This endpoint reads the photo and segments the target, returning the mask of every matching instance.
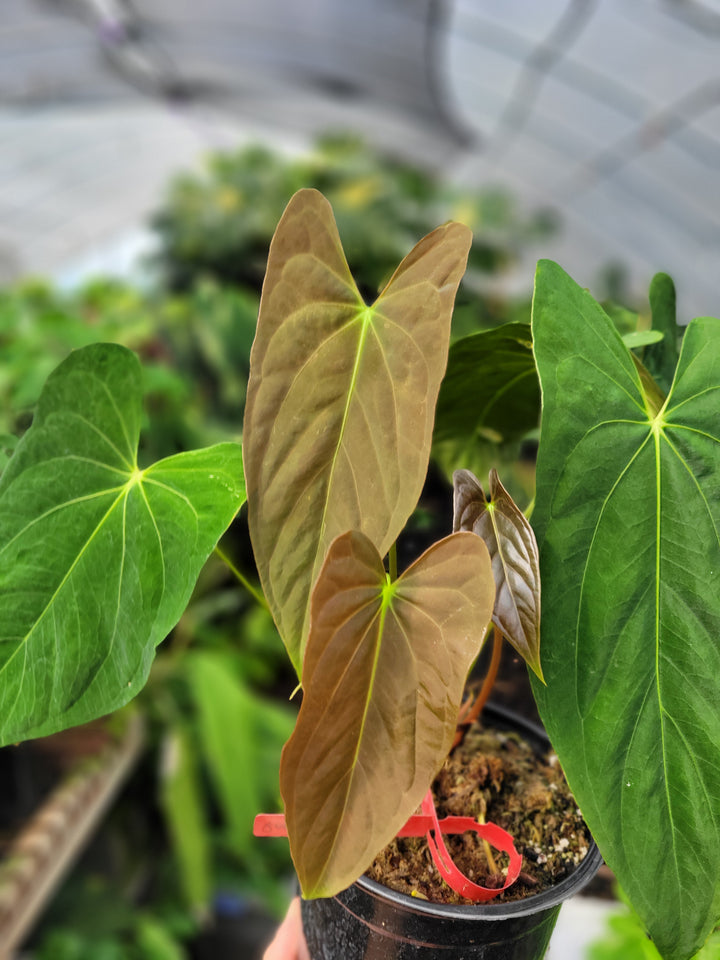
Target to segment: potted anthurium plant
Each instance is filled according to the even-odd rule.
[[[627,349],[604,310],[553,263],[538,266],[531,337],[543,401],[534,522],[543,590],[542,644],[535,548],[530,528],[494,475],[488,497],[466,471],[457,476],[455,531],[398,574],[394,543],[418,500],[430,454],[435,407],[446,362],[453,300],[469,248],[470,232],[456,223],[440,227],[412,249],[372,306],[365,305],[351,277],[328,203],[316,191],[302,191],[290,201],[271,246],[252,361],[243,442],[182,454],[141,469],[137,461],[140,414],[139,365],[130,352],[107,344],[76,351],[49,378],[32,424],[0,477],[0,725],[4,744],[47,733],[113,710],[133,697],[147,676],[154,650],[182,613],[202,564],[247,496],[251,536],[263,590],[304,689],[297,727],[284,752],[280,777],[290,842],[303,892],[312,936],[327,920],[330,941],[313,944],[317,956],[404,956],[420,956],[405,925],[413,898],[381,893],[360,874],[422,804],[438,849],[442,835],[426,793],[454,742],[466,676],[492,623],[528,660],[543,721],[594,837],[666,960],[688,960],[720,918],[720,767],[715,756],[720,738],[720,544],[720,465],[716,399],[720,394],[720,320],[693,321],[678,354],[671,290],[661,283],[652,296],[653,324],[665,335],[639,359]],[[540,907],[416,905],[411,922],[448,957],[541,957],[550,934],[531,918],[557,912],[552,892]],[[362,937],[347,931],[336,919],[369,906]],[[511,925],[506,942],[478,932],[477,920],[495,930],[500,917]],[[508,877],[520,868],[509,845]]]
[[[251,537],[263,589],[304,688],[296,730],[283,751],[280,778],[291,850],[305,898],[329,898],[347,889],[403,827],[425,797],[454,740],[468,670],[480,651],[491,618],[540,675],[538,652],[539,602],[535,543],[530,526],[495,477],[489,504],[469,476],[458,487],[458,531],[432,546],[398,576],[393,547],[420,496],[430,454],[435,405],[447,358],[453,301],[471,243],[468,229],[451,223],[426,236],[403,261],[372,306],[364,304],[345,260],[331,209],[317,191],[302,191],[289,203],[271,246],[251,364],[244,429],[244,456]]]

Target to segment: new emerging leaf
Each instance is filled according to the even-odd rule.
[[[538,552],[534,534],[529,522],[502,485],[495,470],[490,471],[490,501],[486,499],[483,489],[473,474],[465,469],[454,473],[454,530],[471,531],[482,538],[489,550],[496,587],[496,596],[492,620],[499,630],[523,658],[539,679],[543,679],[540,661],[540,577]]]

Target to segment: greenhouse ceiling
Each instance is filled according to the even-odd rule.
[[[563,228],[536,253],[557,258],[582,282],[592,285],[601,271],[620,263],[628,270],[633,289],[640,292],[657,269],[676,277],[682,314],[718,313],[720,296],[716,279],[720,244],[720,56],[720,4],[715,0],[383,0],[262,0],[207,0],[203,5],[181,0],[4,0],[0,39],[0,276],[32,271],[57,272],[127,238],[154,206],[168,175],[195,162],[204,152],[262,137],[284,150],[302,150],[317,131],[341,127],[359,131],[370,141],[466,183],[502,183],[532,208],[551,206],[559,211]],[[528,284],[532,275],[531,262],[508,284]]]

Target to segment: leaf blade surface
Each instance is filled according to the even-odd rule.
[[[494,588],[489,557],[484,543],[473,534],[459,532],[433,546],[395,582],[389,585],[379,554],[365,535],[353,531],[334,540],[313,593],[312,628],[306,656],[304,698],[295,732],[284,749],[281,767],[281,785],[292,854],[305,896],[330,896],[354,881],[414,811],[450,750],[467,672],[478,651],[492,611]]]
[[[331,540],[348,529],[363,530],[383,554],[393,543],[416,504],[427,469],[435,403],[447,356],[452,302],[465,265],[470,239],[469,230],[456,223],[439,228],[415,245],[371,308],[365,305],[350,274],[330,206],[318,191],[302,190],[292,198],[278,226],[271,248],[251,363],[244,431],[244,450],[250,530],[263,589],[296,670],[301,672],[311,589]]]
[[[673,386],[664,409],[656,414],[639,374],[599,306],[556,265],[543,261],[538,268],[533,316],[534,343],[543,392],[543,416],[534,525],[539,541],[544,599],[543,666],[548,688],[532,683],[541,714],[576,797],[601,850],[665,958],[684,960],[697,951],[720,914],[720,887],[715,866],[720,855],[720,767],[717,762],[720,722],[718,679],[720,675],[720,605],[716,571],[720,568],[720,447],[715,414],[720,388],[720,320],[693,320],[686,335]]]
[[[454,473],[454,529],[471,531],[482,538],[489,550],[496,587],[493,622],[540,679],[543,679],[540,661],[540,581],[538,552],[534,534],[528,521],[504,488],[495,470],[490,471],[490,503],[486,500],[484,492],[476,477],[468,470],[459,470]]]
[[[532,350],[530,324],[512,321],[499,327],[466,336],[450,347],[447,372],[439,394],[434,442],[441,443],[459,438],[476,437],[484,431],[497,436],[499,442],[508,442],[519,439],[538,425],[540,410],[539,388]]]
[[[240,448],[234,443],[170,457],[141,472],[136,461],[142,395],[139,363],[130,350],[102,343],[74,352],[50,377],[42,393],[33,425],[22,439],[0,482],[0,672],[1,740],[5,743],[43,734],[99,716],[126,703],[145,682],[155,648],[179,619],[204,561],[244,499]]]

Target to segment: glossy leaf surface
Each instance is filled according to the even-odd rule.
[[[0,737],[2,744],[44,734],[103,715],[129,701],[145,682],[156,646],[177,622],[187,603],[201,567],[244,500],[240,445],[230,443],[167,458],[141,471],[136,460],[141,412],[140,366],[135,355],[120,346],[101,344],[76,351],[50,376],[41,395],[33,424],[19,444],[0,481]]]
[[[469,533],[454,534],[434,545],[395,582],[389,583],[379,554],[367,537],[354,531],[334,540],[312,595],[311,632],[306,655],[303,701],[295,732],[284,749],[281,767],[281,785],[292,854],[304,896],[331,896],[357,879],[417,808],[451,747],[467,672],[478,652],[492,612],[494,592],[490,559],[483,541]]]
[[[459,438],[470,438],[470,442],[488,436],[498,442],[508,442],[520,438],[538,425],[540,410],[540,393],[532,350],[530,324],[513,322],[463,338],[455,342],[449,350],[447,371],[439,395],[434,441],[441,443]]]
[[[543,668],[548,687],[533,683],[541,714],[579,805],[607,861],[666,960],[684,960],[697,951],[720,915],[720,765],[717,758],[720,739],[720,433],[720,320],[706,318],[693,321],[687,330],[672,389],[662,410],[656,416],[646,397],[635,365],[601,308],[555,264],[542,261],[537,271],[532,330],[544,401],[534,524],[540,549],[543,596]]]
[[[650,287],[649,296],[652,318],[652,329],[663,335],[659,343],[649,346],[643,357],[644,363],[663,391],[668,392],[672,382],[678,359],[678,339],[679,333],[676,316],[676,293],[673,281],[667,274],[659,273],[653,277]]]
[[[539,558],[534,534],[529,522],[502,485],[495,470],[490,471],[490,501],[486,499],[484,492],[476,477],[470,471],[462,470],[454,473],[454,531],[471,531],[482,538],[489,550],[496,588],[492,621],[541,680],[542,676],[540,661],[540,616],[541,612]]]
[[[331,208],[318,191],[302,190],[292,198],[279,224],[271,246],[251,364],[244,430],[244,451],[251,537],[264,592],[297,672],[301,671],[311,589],[331,540],[348,529],[362,529],[383,555],[395,540],[417,502],[426,473],[437,393],[446,364],[451,314],[455,293],[465,267],[471,233],[458,223],[441,227],[416,244],[371,308],[364,305],[347,266]]]

